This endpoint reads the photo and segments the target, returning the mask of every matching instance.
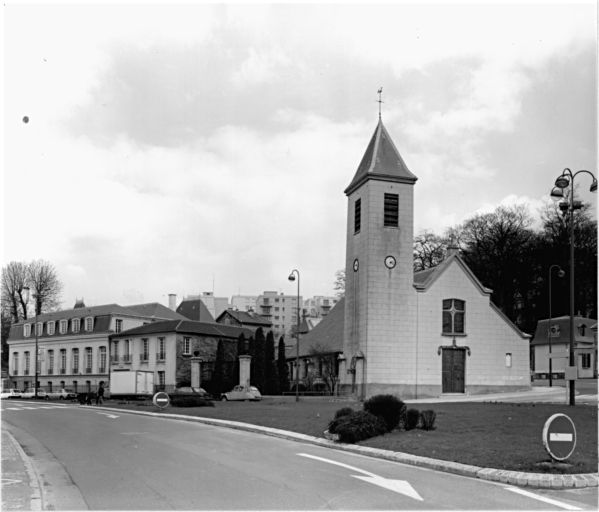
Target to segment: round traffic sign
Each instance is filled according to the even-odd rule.
[[[571,456],[575,448],[576,442],[576,430],[573,421],[565,414],[558,413],[551,416],[545,423],[542,434],[544,447],[552,458],[561,462]]]
[[[153,400],[154,405],[160,408],[164,408],[168,406],[170,403],[170,399],[167,393],[165,392],[159,392],[154,395]]]

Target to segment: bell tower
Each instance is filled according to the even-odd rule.
[[[346,363],[340,367],[340,376],[343,392],[363,399],[378,393],[391,393],[406,397],[412,394],[415,382],[416,292],[413,286],[413,191],[417,177],[411,173],[396,148],[383,123],[379,113],[378,123],[351,183],[344,191],[348,199],[346,253],[345,321],[343,339],[343,355]]]

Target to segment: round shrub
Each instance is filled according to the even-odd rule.
[[[331,422],[329,426],[329,432],[339,434],[339,442],[350,443],[355,443],[373,437],[384,434],[387,430],[384,421],[380,418],[366,411],[356,411],[348,415],[343,416]]]
[[[435,425],[436,413],[432,410],[425,410],[420,413],[421,424],[421,428],[428,431],[433,430],[435,429],[434,423]]]
[[[354,409],[350,407],[344,407],[342,408],[337,410],[334,416],[334,419],[337,419],[343,416],[346,416],[353,413]]]
[[[420,419],[420,412],[416,409],[408,409],[406,415],[405,430],[411,430],[417,427]]]
[[[380,395],[375,395],[364,402],[364,410],[383,419],[387,429],[389,432],[398,427],[400,420],[402,416],[402,412],[405,408],[405,404],[394,395],[386,394],[382,394]]]

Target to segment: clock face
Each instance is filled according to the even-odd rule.
[[[359,267],[359,262],[357,258],[356,258],[353,263],[353,269],[356,273],[358,271]]]
[[[390,269],[392,269],[394,268],[396,264],[396,258],[390,255],[386,257],[384,261],[386,267]]]

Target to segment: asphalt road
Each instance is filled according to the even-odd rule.
[[[2,421],[28,454],[41,477],[44,508],[58,510],[90,509],[97,510],[313,510],[321,509],[364,510],[449,510],[596,510],[597,490],[545,491],[525,489],[400,464],[257,434],[177,420],[136,415],[125,412],[104,411],[100,408],[64,404],[11,401],[2,401]]]

